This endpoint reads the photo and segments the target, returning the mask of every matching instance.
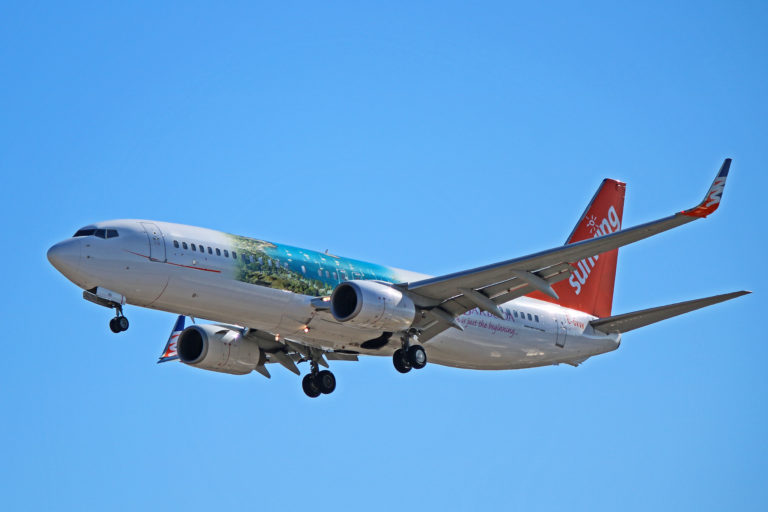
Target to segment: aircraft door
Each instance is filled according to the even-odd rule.
[[[555,316],[555,345],[561,348],[565,346],[567,335],[567,330],[565,318],[561,315],[557,314]]]
[[[164,237],[162,232],[156,224],[147,222],[140,222],[147,235],[149,243],[149,257],[150,261],[162,262],[166,262],[166,249]]]

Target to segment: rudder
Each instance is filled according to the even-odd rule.
[[[558,301],[539,292],[534,292],[528,296],[588,313],[598,317],[606,317],[611,315],[618,253],[618,248],[611,251],[572,263],[573,271],[568,279],[552,285],[560,299]],[[617,180],[605,178],[566,241],[566,245],[616,232],[621,229],[626,184]]]

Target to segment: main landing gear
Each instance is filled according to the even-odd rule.
[[[401,337],[402,343],[402,348],[396,350],[393,355],[393,363],[397,371],[401,373],[407,373],[412,369],[421,369],[425,367],[427,363],[427,357],[426,352],[422,346],[417,344],[410,345],[411,338],[416,339],[416,335],[412,332],[408,332]]]
[[[110,320],[109,324],[110,330],[114,333],[119,333],[125,331],[129,328],[129,322],[127,318],[123,315],[122,306],[116,306],[116,316]]]
[[[315,361],[311,361],[311,372],[303,377],[302,386],[304,393],[311,398],[315,398],[323,394],[330,394],[336,389],[336,380],[334,374],[328,370],[318,371],[318,365]]]

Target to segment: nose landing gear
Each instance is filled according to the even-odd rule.
[[[110,320],[109,324],[110,330],[114,333],[119,333],[125,331],[129,328],[129,322],[127,318],[123,315],[122,307],[120,306],[115,307],[116,311],[116,316]]]
[[[412,369],[421,369],[425,367],[427,363],[427,357],[426,352],[422,346],[417,344],[410,345],[411,339],[417,340],[416,333],[410,331],[401,337],[402,343],[402,348],[396,350],[393,355],[393,363],[397,371],[401,373],[407,373]]]

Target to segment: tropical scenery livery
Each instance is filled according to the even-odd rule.
[[[256,372],[270,378],[268,364],[277,363],[300,376],[297,363],[309,362],[301,387],[310,398],[333,392],[336,382],[328,361],[356,361],[360,355],[390,356],[400,373],[425,367],[427,361],[453,367],[490,370],[526,368],[564,363],[575,366],[592,356],[617,349],[624,332],[749,293],[742,291],[612,316],[612,303],[618,248],[707,216],[718,209],[731,161],[726,159],[702,202],[695,207],[649,223],[621,229],[626,184],[612,179],[604,180],[563,246],[489,265],[435,277],[323,253],[197,227],[147,220],[114,220],[88,225],[48,250],[48,259],[62,274],[84,290],[83,298],[116,311],[109,325],[113,333],[127,330],[129,323],[122,310],[128,304],[179,314],[159,362],[178,360],[192,367],[238,375]],[[194,323],[195,318],[204,318],[216,323]],[[187,316],[194,322],[185,327]]]

